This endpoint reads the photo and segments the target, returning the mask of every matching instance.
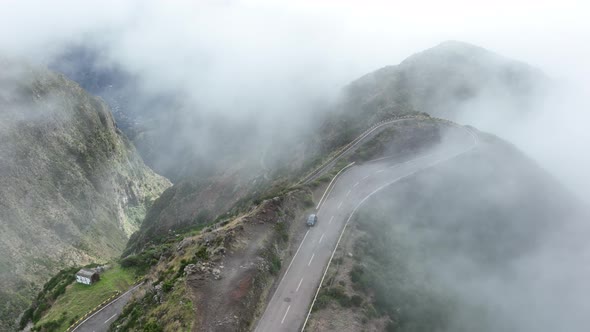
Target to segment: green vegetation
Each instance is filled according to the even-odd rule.
[[[122,259],[120,263],[122,267],[127,268],[135,268],[138,275],[142,275],[146,273],[150,268],[158,262],[159,258],[163,255],[167,255],[171,244],[161,244],[163,245],[153,246],[147,249],[136,255],[130,255]]]
[[[386,149],[387,143],[395,138],[397,131],[393,128],[387,128],[380,133],[372,139],[360,146],[350,159],[357,161],[365,161],[369,160],[378,156],[382,156]]]
[[[326,184],[332,181],[333,178],[345,167],[350,164],[349,158],[342,158],[337,161],[332,168],[321,176],[316,179],[308,184],[306,186],[312,189],[316,188],[322,184]],[[314,204],[311,195],[306,201],[309,207],[314,206]]]
[[[136,267],[144,271],[151,266],[157,266],[150,271],[151,288],[147,289],[144,297],[129,304],[118,319],[111,324],[113,331],[117,325],[119,331],[144,331],[148,330],[185,331],[192,329],[195,314],[189,288],[194,286],[198,279],[192,278],[187,282],[184,271],[188,265],[202,263],[201,267],[212,267],[207,262],[216,257],[217,249],[231,245],[225,242],[233,239],[234,232],[239,230],[241,226],[235,225],[229,216],[215,222],[218,226],[232,221],[231,230],[206,233],[208,245],[202,243],[205,238],[188,239],[180,236],[165,244],[151,247],[137,255],[132,255],[122,259],[121,265]],[[300,211],[305,204],[305,200],[310,198],[309,190],[293,189],[284,194],[270,195],[265,209],[259,209],[252,213],[266,217],[273,216],[274,224],[268,224],[272,231],[262,246],[253,255],[263,257],[268,269],[259,271],[253,278],[245,299],[241,300],[247,303],[256,303],[260,292],[272,282],[282,268],[281,249],[288,245],[290,220],[295,216],[295,211]],[[251,317],[240,317],[240,326],[250,326]],[[255,306],[248,304],[248,310],[255,311]],[[180,250],[174,250],[182,243]],[[166,258],[161,261],[159,257]]]
[[[114,331],[116,326],[118,331],[144,331],[159,332],[164,331],[164,327],[169,331],[191,331],[194,317],[193,306],[188,294],[184,281],[175,280],[172,285],[166,286],[166,291],[163,288],[165,299],[162,303],[154,301],[154,297],[159,295],[153,291],[148,291],[143,298],[125,307],[122,313],[110,327],[110,331]]]
[[[44,331],[64,330],[71,324],[88,312],[118,292],[124,292],[136,282],[137,278],[136,269],[124,268],[116,264],[112,264],[111,268],[102,273],[99,281],[92,285],[85,285],[74,282],[76,273],[78,268],[70,269],[62,272],[48,282],[44,288],[44,292],[39,295],[39,299],[35,302],[39,304],[32,312],[32,319],[35,323],[35,330]]]
[[[407,332],[436,331],[493,331],[522,330],[513,326],[515,317],[505,313],[511,320],[503,319],[496,310],[505,303],[490,303],[490,294],[479,290],[488,286],[491,279],[495,285],[512,284],[507,288],[518,293],[523,298],[530,297],[526,282],[513,280],[514,267],[533,253],[562,226],[555,220],[567,220],[576,203],[541,171],[510,148],[497,142],[493,145],[485,145],[475,151],[401,181],[372,197],[357,213],[349,231],[354,232],[353,257],[336,257],[347,267],[341,275],[332,268],[326,286],[321,290],[314,310],[320,310],[327,305],[348,308],[359,305],[364,314],[362,320],[367,322],[376,316],[387,321],[386,331]],[[471,286],[468,294],[462,286],[467,283]],[[336,279],[347,281],[333,286]],[[504,291],[503,286],[497,286],[498,291]]]
[[[4,87],[19,87],[8,92],[11,98],[5,101],[0,111],[2,119],[2,138],[0,142],[0,157],[4,174],[18,174],[18,176],[3,176],[0,180],[0,196],[2,200],[0,218],[3,222],[2,239],[0,249],[4,258],[0,260],[0,331],[17,329],[16,317],[36,300],[35,309],[55,300],[46,289],[39,302],[35,297],[49,278],[65,268],[90,261],[105,262],[118,257],[124,248],[130,233],[137,229],[145,211],[151,203],[170,183],[147,168],[140,157],[115,125],[111,112],[101,100],[88,94],[77,84],[54,72],[17,61],[13,63],[3,63],[2,72],[16,70],[14,75],[4,75],[1,79]],[[29,311],[24,319],[33,318],[34,313]],[[0,93],[7,93],[3,87]]]
[[[184,270],[187,265],[210,260],[210,254],[206,246],[188,246],[181,260],[172,260],[173,264],[166,270],[157,272],[158,279],[151,285],[161,287],[161,294],[154,288],[148,291],[143,298],[132,303],[126,307],[120,317],[111,325],[111,329],[119,325],[118,331],[163,331],[164,327],[171,331],[190,331],[192,326],[193,314],[192,302],[189,297],[184,278]],[[164,256],[170,258],[170,244],[154,246],[138,255],[127,256],[121,263],[130,266],[135,266],[145,272],[151,266],[156,265],[158,261],[157,257]]]
[[[279,222],[275,225],[275,229],[278,235],[280,240],[285,243],[288,242],[289,238],[288,226],[286,222]]]
[[[237,189],[232,185],[221,185],[215,182],[225,180],[212,177],[205,180],[188,179],[166,190],[154,203],[152,207],[148,212],[140,230],[132,235],[124,252],[123,256],[138,252],[151,245],[176,242],[177,238],[196,235],[203,229],[212,225],[228,221],[247,210],[253,205],[258,205],[266,200],[282,196],[296,189],[292,187],[293,183],[288,179],[275,179],[271,182],[263,181],[258,181],[250,187],[236,193]],[[220,187],[222,193],[212,193],[216,198],[213,203],[214,207],[202,208],[193,206],[189,209],[184,208],[189,203],[193,205],[200,199],[196,199],[212,185]]]
[[[272,275],[277,275],[280,271],[282,264],[281,260],[279,256],[275,254],[276,255],[271,255],[270,260],[270,270],[269,270]]]
[[[329,303],[331,299],[334,300],[342,306],[345,307],[349,307],[352,305],[351,298],[347,293],[345,288],[340,285],[332,287],[326,287],[322,288],[318,297],[317,306],[317,310],[322,308]]]
[[[35,331],[55,331],[62,330],[60,327],[65,323],[67,318],[67,314],[66,312],[62,312],[62,313],[58,319],[46,321],[40,323],[36,325],[33,329]],[[75,322],[75,317],[71,322]]]
[[[125,209],[125,214],[129,223],[133,230],[134,230],[138,229],[146,214],[146,206],[141,204],[140,205],[134,206],[127,206]],[[147,207],[151,206],[151,202],[147,202]]]
[[[22,330],[30,321],[37,323],[48,309],[49,309],[54,301],[65,292],[67,286],[71,284],[75,279],[75,274],[78,270],[78,268],[69,268],[61,271],[53,277],[44,285],[42,290],[38,295],[36,299],[30,307],[24,312],[19,325]]]
[[[432,276],[430,271],[423,269],[412,261],[415,249],[408,245],[403,235],[386,228],[386,224],[364,214],[361,219],[357,220],[368,233],[366,237],[361,238],[357,243],[357,249],[358,261],[350,273],[350,278],[354,289],[368,296],[372,295],[372,303],[378,314],[388,316],[393,324],[390,328],[400,331],[433,331],[449,325],[449,317],[453,316],[454,307],[452,297],[439,285],[430,281]],[[355,297],[355,301],[363,302],[362,300]]]
[[[423,119],[419,121],[402,122],[396,123],[390,127],[386,128],[370,140],[362,145],[352,154],[346,159],[350,161],[361,162],[385,156],[392,156],[403,157],[407,155],[414,155],[424,149],[430,147],[434,144],[439,142],[441,138],[441,125],[432,119]]]
[[[209,254],[207,250],[207,247],[203,246],[204,247],[200,247],[198,251],[196,252],[195,256],[197,259],[204,260],[208,260],[209,258]]]

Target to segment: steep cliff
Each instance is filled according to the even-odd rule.
[[[119,255],[123,249],[130,234],[137,230],[147,210],[162,191],[170,185],[169,181],[153,172],[145,165],[133,147],[117,128],[109,109],[101,100],[90,95],[75,83],[56,73],[16,61],[0,59],[0,252],[0,296],[3,300],[0,309],[0,330],[8,329],[18,314],[30,301],[36,289],[62,267],[104,260]]]

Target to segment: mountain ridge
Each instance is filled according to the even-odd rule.
[[[283,147],[275,148],[275,159],[281,160],[282,165],[274,165],[284,173],[283,179],[295,176],[324,154],[344,145],[375,123],[400,115],[416,115],[425,113],[453,120],[461,116],[455,110],[480,97],[474,92],[506,91],[511,89],[504,78],[506,73],[513,73],[515,80],[527,88],[505,98],[512,104],[528,103],[537,89],[537,78],[545,79],[539,71],[525,64],[505,58],[479,47],[461,42],[449,41],[410,56],[398,65],[385,67],[365,75],[345,86],[342,97],[319,122],[308,135],[303,136],[303,147],[292,144],[287,150]],[[219,214],[241,200],[260,192],[261,186],[268,185],[268,181],[254,175],[249,178],[239,171],[246,167],[233,165],[231,170],[218,169],[214,174],[207,174],[206,179],[182,180],[165,195],[167,202],[161,201],[158,209],[151,212],[139,231],[130,241],[126,253],[130,253],[147,244],[162,230],[172,232],[176,229],[195,226],[213,221]],[[173,207],[173,216],[161,214],[167,207]],[[229,200],[223,195],[233,191],[235,199]],[[469,79],[467,73],[472,73],[482,79]],[[216,208],[212,208],[211,199],[219,203]],[[446,58],[454,59],[458,53],[458,60],[441,61]],[[172,192],[190,192],[185,195],[177,195]],[[198,214],[209,218],[197,218]],[[445,80],[455,82],[447,85]],[[282,176],[275,171],[277,178]]]
[[[35,292],[52,274],[65,267],[107,260],[120,254],[129,237],[138,227],[152,201],[171,183],[146,167],[132,145],[116,126],[110,110],[103,101],[88,94],[77,84],[54,72],[16,60],[1,59],[0,83],[0,226],[3,235],[0,247],[4,254],[0,259],[1,297],[8,300],[1,312],[2,329],[7,328],[32,297]]]

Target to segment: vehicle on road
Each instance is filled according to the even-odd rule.
[[[318,219],[316,214],[310,214],[307,220],[307,226],[312,227],[316,224]]]

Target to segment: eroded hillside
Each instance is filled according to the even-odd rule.
[[[264,308],[264,301],[287,261],[294,252],[304,229],[304,212],[314,206],[308,189],[294,189],[254,206],[236,216],[229,217],[192,235],[184,236],[178,240],[152,247],[139,254],[126,257],[121,263],[131,266],[144,267],[150,269],[138,298],[127,306],[122,315],[110,328],[114,331],[143,331],[151,329],[170,331],[247,331],[253,328],[256,318]]]

